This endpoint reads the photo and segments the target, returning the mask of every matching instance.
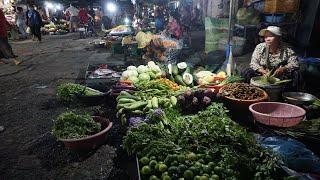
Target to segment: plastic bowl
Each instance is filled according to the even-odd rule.
[[[80,151],[89,151],[94,149],[105,142],[107,137],[107,133],[110,129],[112,126],[114,124],[107,119],[102,117],[97,116],[93,116],[93,120],[100,123],[101,125],[102,130],[101,131],[97,133],[83,138],[77,139],[60,139],[58,140],[62,141],[67,148],[73,151],[79,152]]]
[[[257,121],[261,123],[269,126],[284,127],[290,127],[296,125],[305,118],[306,112],[304,109],[297,106],[285,103],[273,102],[258,102],[260,103],[256,103],[249,106],[249,110],[251,111],[255,121]]]

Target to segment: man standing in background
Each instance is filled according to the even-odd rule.
[[[69,14],[70,16],[70,21],[69,26],[70,32],[74,32],[76,31],[74,30],[78,28],[79,20],[79,16],[78,18],[79,12],[80,11],[76,8],[75,8],[73,4],[70,4],[70,7],[66,9],[66,14]]]

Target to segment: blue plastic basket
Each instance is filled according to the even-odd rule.
[[[265,16],[264,14],[265,22],[270,23],[280,23],[284,22],[285,18],[285,14],[266,14]]]

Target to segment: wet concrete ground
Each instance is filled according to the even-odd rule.
[[[73,153],[68,150],[51,135],[51,129],[53,124],[53,120],[61,113],[67,110],[73,110],[94,112],[93,109],[101,107],[88,107],[76,105],[66,106],[58,102],[55,95],[55,90],[58,85],[65,82],[79,82],[83,81],[85,69],[88,63],[105,63],[117,61],[123,57],[117,55],[110,57],[111,53],[104,50],[93,49],[89,43],[94,38],[84,39],[78,39],[78,34],[70,34],[62,36],[45,36],[42,43],[34,42],[30,40],[11,43],[15,52],[23,62],[20,66],[14,66],[11,62],[10,64],[0,65],[0,125],[5,126],[5,131],[0,134],[0,179],[135,179],[134,170],[134,159],[130,159],[120,147],[122,134],[120,132],[120,125],[116,123],[109,135],[109,139],[107,143],[96,151],[88,154],[79,154]],[[106,106],[105,109],[111,109]]]

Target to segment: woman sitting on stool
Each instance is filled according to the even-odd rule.
[[[274,26],[269,26],[269,27],[260,31],[259,35],[264,37],[265,42],[257,45],[252,55],[250,66],[251,67],[247,69],[241,74],[246,78],[246,82],[250,82],[250,78],[258,76],[265,75],[272,70],[275,69],[274,73],[277,78],[282,79],[292,79],[292,85],[296,90],[298,87],[299,78],[300,76],[298,59],[294,51],[286,44],[281,41],[281,37],[282,35],[280,27]]]

